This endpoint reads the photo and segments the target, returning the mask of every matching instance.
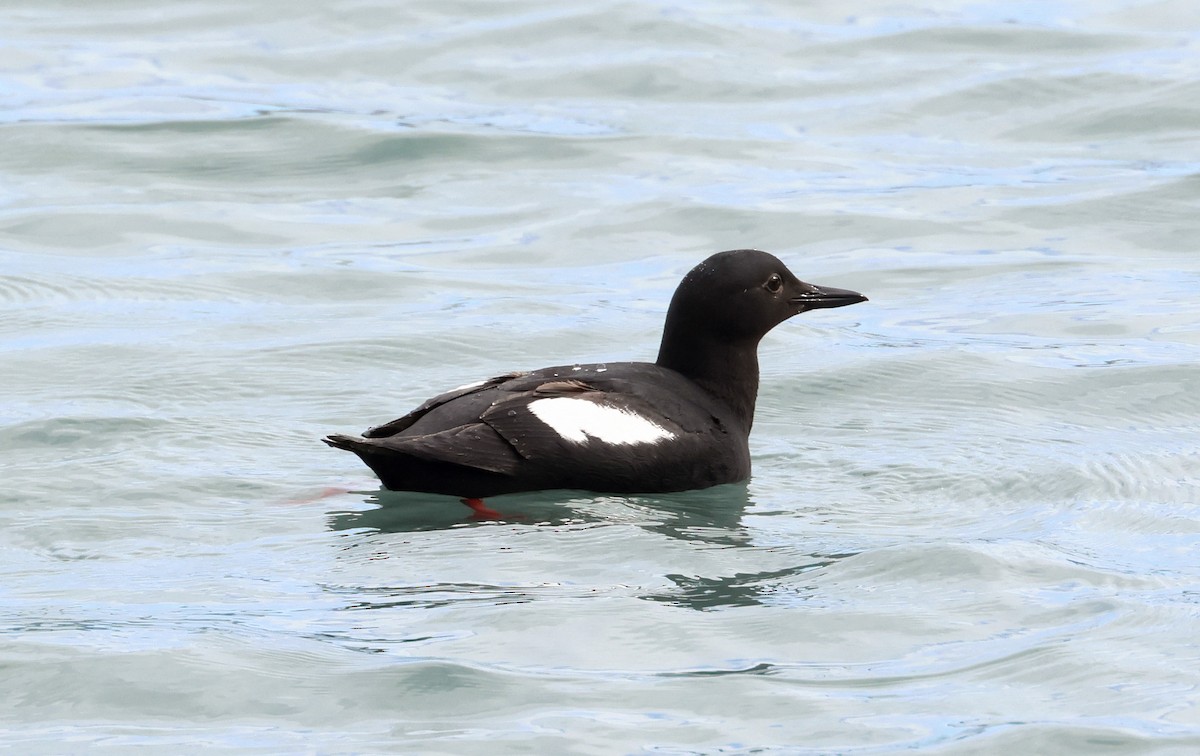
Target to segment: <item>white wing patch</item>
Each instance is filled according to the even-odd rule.
[[[601,404],[586,399],[563,397],[537,399],[528,405],[534,415],[565,439],[578,444],[586,444],[591,438],[610,444],[619,445],[652,444],[676,438],[674,433],[643,416],[614,406]]]

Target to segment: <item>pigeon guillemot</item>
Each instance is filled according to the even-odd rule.
[[[560,366],[506,374],[458,387],[431,399],[399,419],[371,428],[360,437],[337,434],[323,439],[328,445],[356,453],[378,476],[387,489],[455,495],[482,515],[494,514],[481,503],[485,496],[550,489],[578,489],[616,493],[654,493],[697,489],[747,479],[751,468],[748,444],[759,382],[757,347],[763,336],[783,320],[812,309],[841,307],[868,300],[860,293],[800,282],[777,257],[758,250],[734,250],[714,254],[686,274],[671,300],[656,363],[633,362]]]

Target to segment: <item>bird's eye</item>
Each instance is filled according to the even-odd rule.
[[[774,294],[779,292],[782,288],[783,284],[782,277],[778,274],[772,274],[763,285],[767,291]]]

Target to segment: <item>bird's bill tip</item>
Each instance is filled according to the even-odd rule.
[[[825,286],[809,285],[809,290],[791,298],[791,302],[806,309],[836,308],[869,301],[867,297],[854,291]]]

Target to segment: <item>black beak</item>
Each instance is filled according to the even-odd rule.
[[[802,311],[824,308],[836,308],[867,301],[868,298],[857,292],[800,282],[801,293],[790,298],[790,302]]]

